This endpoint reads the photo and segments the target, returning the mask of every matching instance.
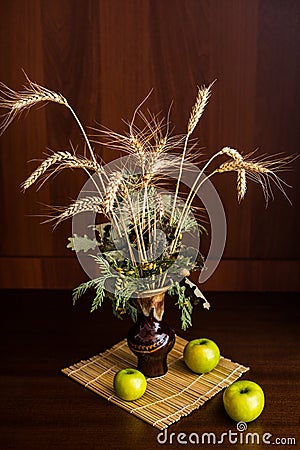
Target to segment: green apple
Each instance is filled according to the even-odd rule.
[[[117,395],[122,399],[127,401],[131,401],[136,400],[143,396],[146,390],[147,382],[145,376],[139,370],[132,368],[127,368],[119,371],[115,374],[114,379],[114,389]]]
[[[260,415],[263,410],[265,402],[265,397],[262,388],[255,382],[247,380],[241,380],[235,382],[226,388],[223,394],[223,402],[226,412],[233,420],[237,421],[250,422],[256,419]]]
[[[198,374],[203,373],[209,372],[215,368],[219,362],[220,356],[220,350],[215,342],[207,338],[200,338],[192,340],[185,346],[183,354],[183,358],[185,363],[189,369]]]

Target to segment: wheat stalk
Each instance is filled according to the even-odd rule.
[[[48,103],[46,102],[54,102],[69,107],[67,100],[62,95],[41,86],[31,81],[26,77],[29,84],[24,86],[24,90],[18,92],[13,90],[4,84],[0,82],[0,107],[8,110],[7,114],[4,115],[5,118],[0,127],[0,135],[4,132],[17,115],[21,114],[24,111],[29,109],[40,102]]]
[[[238,171],[238,197],[240,199],[244,198],[242,194],[246,192],[245,177],[247,176],[254,181],[259,183],[261,185],[267,205],[269,197],[273,198],[273,194],[270,182],[271,179],[287,199],[290,203],[290,200],[287,195],[284,188],[285,182],[275,173],[277,172],[286,169],[287,164],[295,159],[295,156],[290,156],[277,159],[270,159],[264,158],[253,160],[248,159],[251,154],[245,156],[242,161],[235,160],[223,163],[214,173],[222,173],[230,171]],[[239,192],[240,187],[240,194]]]
[[[88,147],[92,158],[95,164],[97,163],[94,153],[89,140],[83,127],[75,112],[68,102],[66,98],[60,94],[31,81],[25,73],[25,76],[28,84],[24,86],[24,90],[18,92],[11,89],[3,83],[0,83],[0,107],[9,110],[4,116],[4,120],[0,126],[0,136],[4,132],[13,120],[24,111],[29,109],[35,105],[42,102],[43,103],[54,102],[63,105],[69,109],[81,131]]]
[[[213,82],[207,87],[204,86],[198,89],[198,94],[190,115],[187,128],[187,132],[186,136],[179,169],[178,179],[176,185],[175,193],[172,210],[170,217],[170,225],[173,219],[175,210],[178,193],[182,175],[184,160],[185,160],[188,143],[189,139],[200,119],[202,115],[209,98],[211,89]]]
[[[125,205],[126,211],[126,215],[129,215],[132,220],[132,222],[136,238],[138,250],[140,254],[140,261],[147,261],[147,254],[145,245],[143,237],[143,231],[141,223],[140,205],[139,196],[140,191],[135,191],[135,195],[130,195],[128,182],[121,185],[122,197],[126,199]],[[145,212],[144,207],[145,196],[147,196],[147,190],[144,194],[142,210],[142,216]],[[120,219],[124,220],[120,206],[119,204]],[[128,234],[126,231],[126,236],[128,239]],[[126,228],[125,223],[124,226]]]
[[[49,220],[57,219],[57,223],[74,216],[80,213],[87,211],[98,213],[104,212],[103,207],[103,198],[99,196],[90,196],[82,199],[77,200],[68,206],[60,215],[55,217]]]
[[[281,185],[281,181],[277,175],[272,171],[265,165],[274,165],[274,161],[265,161],[263,165],[261,162],[250,161],[244,160],[235,160],[223,163],[215,172],[218,173],[222,173],[232,171],[237,171],[237,187],[238,201],[240,201],[244,198],[246,191],[246,176],[257,182],[261,185],[267,205],[268,199],[272,195],[272,191],[268,177],[269,176],[273,176],[273,180],[280,186],[281,190],[285,193],[283,188]]]
[[[185,219],[188,213],[196,194],[204,183],[216,173],[222,173],[230,171],[237,171],[237,184],[238,200],[241,201],[244,197],[247,189],[246,178],[247,176],[254,181],[261,185],[267,206],[269,197],[273,197],[270,181],[271,179],[281,191],[286,198],[290,202],[283,185],[285,184],[275,172],[285,169],[288,163],[296,158],[295,156],[285,157],[278,159],[272,159],[262,158],[259,160],[250,160],[249,158],[252,154],[247,155],[243,158],[241,154],[236,150],[229,147],[225,147],[211,157],[201,170],[191,188],[180,217],[174,235],[174,239],[171,245],[171,253],[175,248]],[[207,176],[202,179],[205,170],[212,162],[216,158],[224,153],[233,159],[222,164]]]
[[[78,157],[74,155],[69,152],[60,151],[50,156],[40,164],[40,165],[24,182],[21,186],[24,191],[36,182],[49,168],[55,164],[60,163],[65,167],[72,168],[83,168],[93,170],[99,173],[103,171],[103,170],[100,164],[96,164],[92,161],[86,158]]]

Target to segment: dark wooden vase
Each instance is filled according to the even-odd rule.
[[[127,339],[128,345],[132,352],[137,356],[138,360],[137,368],[147,377],[157,377],[162,376],[167,373],[168,369],[167,362],[167,356],[173,347],[175,342],[175,332],[163,318],[164,310],[165,293],[168,287],[141,292],[137,300],[138,306],[138,320],[129,330]]]

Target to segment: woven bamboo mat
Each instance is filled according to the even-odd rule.
[[[169,372],[162,377],[147,379],[147,390],[143,397],[136,401],[130,402],[123,401],[114,394],[113,381],[115,373],[121,369],[129,367],[136,367],[136,358],[129,349],[125,339],[104,352],[87,360],[83,360],[69,367],[62,370],[62,372],[82,385],[157,428],[162,430],[198,408],[220,391],[235,381],[244,373],[250,369],[221,356],[218,366],[208,374],[196,375],[186,368],[182,358],[182,354],[187,341],[180,337],[176,336],[176,343],[168,357]]]

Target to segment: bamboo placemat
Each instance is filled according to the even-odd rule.
[[[211,373],[198,375],[191,372],[185,365],[182,358],[183,350],[188,341],[176,335],[176,343],[168,358],[169,372],[161,378],[147,378],[147,390],[143,397],[138,400],[131,402],[123,401],[114,394],[113,381],[115,373],[121,369],[129,367],[136,367],[136,358],[128,347],[125,339],[104,352],[87,360],[83,360],[69,367],[61,370],[62,372],[89,389],[157,428],[162,430],[198,408],[220,391],[235,381],[244,373],[250,369],[221,356],[218,366]]]

